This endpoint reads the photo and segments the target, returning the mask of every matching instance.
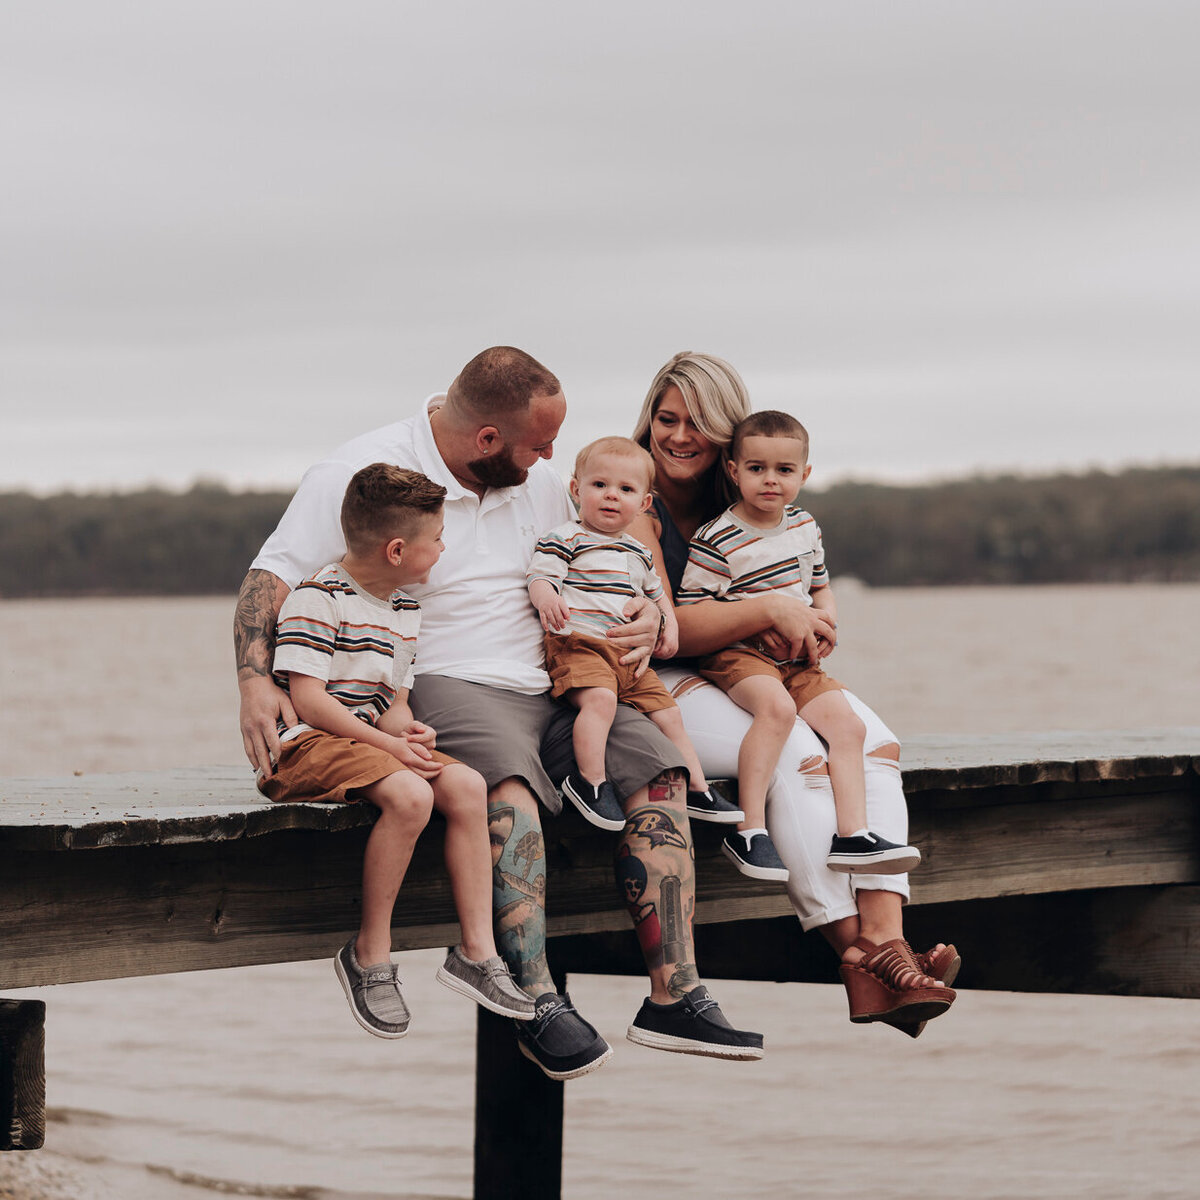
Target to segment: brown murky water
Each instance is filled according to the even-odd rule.
[[[765,1032],[769,1055],[759,1064],[726,1064],[656,1053],[624,1042],[623,1034],[644,993],[639,980],[573,976],[572,997],[617,1048],[608,1066],[568,1086],[563,1193],[572,1200],[866,1196],[887,1200],[955,1193],[977,1197],[1196,1197],[1200,1158],[1200,1009],[1191,1001],[963,992],[953,1011],[915,1043],[881,1027],[851,1027],[839,988],[723,981],[715,989],[733,1020]],[[402,956],[405,990],[415,1014],[411,1035],[399,1044],[368,1038],[352,1020],[327,962],[63,986],[27,993],[47,999],[48,1146],[36,1154],[0,1155],[0,1200],[198,1200],[206,1194],[332,1198],[470,1196],[474,1009],[433,982],[439,951]],[[843,583],[837,672],[901,734],[1200,725],[1200,586],[1161,586],[876,591]],[[232,600],[0,602],[4,650],[0,774],[56,774],[240,761],[229,629]]]

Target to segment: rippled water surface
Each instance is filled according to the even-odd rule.
[[[760,1063],[726,1064],[652,1052],[622,1040],[644,992],[639,979],[572,976],[572,997],[617,1048],[604,1070],[567,1086],[563,1194],[574,1199],[862,1195],[887,1200],[957,1194],[978,1197],[1195,1197],[1200,1160],[1200,1011],[1194,1001],[962,992],[953,1011],[915,1043],[883,1027],[851,1027],[840,988],[723,981],[714,987],[733,1020],[765,1032],[769,1055]],[[329,963],[319,962],[61,986],[12,995],[46,999],[49,1124],[45,1151],[0,1156],[0,1200],[186,1200],[226,1194],[333,1200],[470,1196],[474,1009],[433,982],[440,951],[401,956],[405,990],[415,1014],[410,1037],[394,1044],[367,1037],[351,1019]],[[917,733],[1144,728],[1200,724],[1200,587],[883,590],[840,587],[842,639],[834,668],[904,736]],[[3,775],[56,774],[239,760],[229,629],[232,601],[3,602],[5,700],[1,741]],[[142,660],[132,668],[128,646],[135,632]],[[115,621],[131,636],[110,636]]]

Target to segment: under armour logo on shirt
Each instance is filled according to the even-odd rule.
[[[536,532],[536,526],[532,525],[522,525],[519,527],[522,535],[527,536],[533,536]]]

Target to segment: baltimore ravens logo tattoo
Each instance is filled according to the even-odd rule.
[[[660,810],[649,808],[636,811],[628,818],[632,835],[647,839],[652,848],[667,845],[684,848],[688,845],[687,839],[679,830],[668,814]]]

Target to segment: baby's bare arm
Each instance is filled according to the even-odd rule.
[[[548,579],[540,578],[530,581],[528,588],[531,601],[539,614],[543,629],[555,631],[561,630],[570,618],[570,609],[552,583]]]

